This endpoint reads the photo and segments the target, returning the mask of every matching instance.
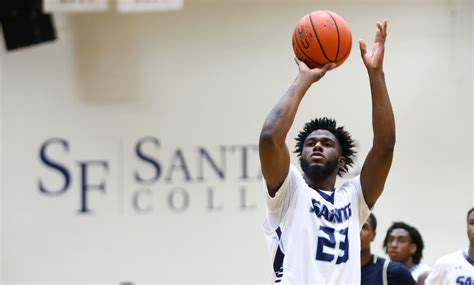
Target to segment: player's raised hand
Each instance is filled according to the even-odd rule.
[[[383,69],[383,60],[384,54],[385,42],[387,35],[387,21],[386,19],[381,22],[377,22],[377,29],[373,46],[371,51],[367,51],[367,46],[365,40],[361,39],[359,40],[359,44],[362,58],[364,63],[368,70],[373,70],[377,71]]]
[[[300,76],[304,77],[304,79],[309,81],[311,83],[317,82],[319,80],[326,74],[326,72],[336,67],[336,63],[329,63],[320,68],[318,68],[310,69],[304,62],[299,60],[298,58],[294,57],[295,63],[298,65]]]

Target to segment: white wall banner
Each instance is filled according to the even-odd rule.
[[[132,12],[165,11],[182,9],[184,5],[184,0],[145,0],[147,1],[139,0],[118,0],[117,5],[118,10],[125,13]]]
[[[43,10],[46,12],[84,12],[99,11],[103,11],[108,9],[108,0],[43,0]]]

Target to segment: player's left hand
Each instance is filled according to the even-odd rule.
[[[383,68],[383,62],[385,41],[387,36],[387,21],[386,19],[381,22],[377,22],[377,29],[373,46],[371,51],[368,52],[365,40],[361,39],[359,40],[359,44],[362,58],[364,63],[368,70],[381,71]]]

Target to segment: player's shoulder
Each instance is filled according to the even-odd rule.
[[[288,175],[291,179],[304,180],[303,174],[297,166],[292,163],[290,163]]]
[[[289,168],[289,170],[284,182],[283,183],[284,185],[288,184],[294,186],[300,185],[302,184],[306,184],[306,182],[304,182],[303,174],[302,173],[294,164],[290,163]]]
[[[451,264],[453,261],[458,260],[463,258],[462,250],[458,250],[444,255],[437,259],[435,263],[438,266],[446,265],[447,264]]]
[[[415,285],[416,283],[412,276],[412,275],[408,269],[400,263],[398,262],[390,261],[387,270],[387,274],[390,281],[389,284],[396,284],[411,285]]]
[[[406,273],[411,274],[409,270],[402,264],[398,262],[392,261],[390,261],[388,267],[388,271],[390,271],[398,273]]]
[[[302,176],[302,174],[299,170],[294,164],[290,163],[289,168],[289,170],[288,175],[291,176],[293,175],[298,176]]]
[[[419,277],[426,272],[430,272],[432,269],[428,264],[420,263],[418,264],[417,264],[416,268],[412,273],[418,276],[417,278]]]
[[[344,181],[341,185],[338,190],[343,190],[356,189],[360,188],[360,175],[358,175],[356,176],[351,178]]]

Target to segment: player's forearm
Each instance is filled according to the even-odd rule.
[[[305,80],[300,76],[298,76],[288,90],[271,111],[264,122],[260,137],[260,142],[271,142],[277,144],[284,144],[286,139],[287,134],[293,123],[299,105],[306,91],[307,91],[311,84]]]
[[[394,116],[391,104],[386,85],[384,72],[381,69],[376,71],[369,71],[369,75],[372,98],[372,122],[374,137],[374,148],[386,151],[393,151],[396,139],[395,124]]]

